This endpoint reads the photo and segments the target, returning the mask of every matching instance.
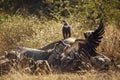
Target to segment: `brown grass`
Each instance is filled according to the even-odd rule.
[[[39,48],[44,46],[54,41],[62,39],[62,35],[61,30],[62,25],[61,21],[58,22],[54,21],[50,20],[52,21],[43,20],[45,21],[39,20],[37,17],[33,16],[29,16],[28,18],[25,18],[21,16],[9,16],[7,19],[3,19],[3,23],[0,24],[0,37],[1,35],[0,42],[0,54],[3,54],[3,51],[8,50],[13,47],[18,46],[30,47],[35,48]],[[0,80],[120,80],[120,73],[118,72],[110,71],[106,73],[104,72],[100,73],[102,72],[92,71],[94,72],[88,72],[84,74],[82,73],[55,73],[47,75],[37,75],[37,76],[19,72],[13,71],[6,75],[2,76],[1,75]],[[115,25],[110,25],[112,24],[105,26],[105,33],[101,43],[99,47],[98,48],[98,52],[99,52],[103,51],[105,55],[109,56],[114,55],[117,59],[117,63],[120,63],[120,30],[115,27]],[[93,28],[89,28],[81,27],[81,26],[80,22],[75,22],[73,18],[67,20],[70,25],[72,29],[72,37],[79,38],[84,38],[83,33],[83,32],[87,30],[94,29],[94,26]]]
[[[2,52],[16,46],[22,46],[26,47],[39,48],[44,46],[54,41],[59,40],[63,38],[62,35],[62,28],[63,24],[62,23],[62,19],[58,22],[51,20],[52,21],[43,20],[43,21],[38,19],[37,17],[33,16],[28,16],[28,18],[25,18],[21,16],[10,16],[6,19],[2,19],[4,20],[2,24],[0,24],[0,37],[1,35],[0,42],[0,54],[2,54]],[[112,55],[118,56],[120,52],[120,30],[115,27],[117,26],[109,24],[111,25],[105,25],[105,34],[102,40],[102,42],[98,49],[100,51],[104,51],[105,54],[109,55],[114,54]],[[66,20],[68,21],[68,22],[71,27],[72,35],[72,37],[79,38],[84,38],[83,32],[87,30],[94,29],[98,27],[99,26],[93,27],[81,27],[81,23],[83,22],[78,22],[74,21],[74,17]]]
[[[118,63],[120,64],[120,30],[115,27],[115,25],[108,25],[110,26],[106,26],[105,29],[105,33],[103,37],[102,41],[99,47],[98,48],[99,53],[101,51],[103,51],[104,54],[110,57],[111,55],[112,57],[112,55],[116,57]]]
[[[88,72],[84,73],[84,72],[79,73],[81,72],[77,73],[56,73],[45,75],[32,75],[18,72],[10,73],[7,75],[5,75],[1,77],[0,76],[0,80],[120,80],[120,73],[118,72],[111,71],[107,72],[103,72],[91,71],[92,72]]]

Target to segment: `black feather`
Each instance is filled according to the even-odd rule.
[[[96,48],[98,47],[100,43],[102,38],[103,38],[104,30],[104,25],[101,19],[99,26],[90,36],[85,39],[85,47],[83,47],[84,49],[83,50],[86,50],[87,53],[88,51],[87,55],[89,52],[89,55],[94,56],[98,53],[96,53]],[[80,52],[80,51],[79,50],[79,52]],[[84,52],[85,52],[85,51],[84,51]]]

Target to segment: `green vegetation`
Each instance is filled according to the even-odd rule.
[[[18,14],[25,16],[23,17],[27,17],[29,15],[35,15],[39,17],[40,19],[44,17],[44,18],[58,20],[62,17],[66,18],[73,16],[74,16],[74,20],[85,22],[82,24],[89,24],[90,26],[93,25],[97,24],[97,19],[104,17],[105,20],[110,23],[113,22],[114,22],[118,25],[120,25],[119,23],[120,19],[120,1],[118,0],[1,0],[0,3],[1,7],[0,10],[5,13],[11,15],[16,15],[14,14],[20,15]]]

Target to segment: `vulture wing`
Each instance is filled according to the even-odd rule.
[[[104,30],[104,26],[102,20],[100,22],[99,28],[98,26],[98,30],[97,28],[86,40],[86,43],[90,45],[91,47],[96,48],[99,44],[100,43],[102,38],[103,38]]]
[[[103,34],[104,34],[104,25],[101,19],[98,29],[96,29],[93,33],[92,32],[90,36],[89,36],[85,40],[84,46],[82,47],[82,45],[79,45],[80,49],[79,49],[79,54],[82,51],[82,52],[87,52],[87,54],[91,55],[91,56],[96,56],[97,53],[96,53],[96,49],[98,45],[100,44],[101,40],[103,38]],[[82,50],[83,50],[83,51]]]

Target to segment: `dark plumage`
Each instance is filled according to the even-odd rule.
[[[61,63],[62,67],[60,68],[67,70],[67,69],[69,70],[74,67],[74,64],[79,65],[73,61],[79,60],[78,59],[79,57],[80,61],[83,60],[85,59],[83,58],[87,59],[88,56],[89,60],[92,56],[93,57],[97,55],[96,49],[99,45],[101,41],[102,37],[103,39],[104,30],[104,26],[102,21],[101,19],[99,27],[94,31],[90,32],[91,33],[84,38],[86,39],[76,39],[75,42],[74,42],[71,44],[70,45],[66,44],[65,43],[66,47],[65,46],[64,50],[63,54],[64,52],[64,57],[63,57],[61,62],[62,64]],[[70,65],[72,66],[67,66]],[[75,57],[76,55],[76,59]],[[85,57],[83,57],[84,55]]]
[[[88,55],[91,56],[96,56],[97,55],[96,50],[97,46],[100,44],[102,37],[103,39],[104,30],[104,26],[102,20],[100,22],[99,28],[98,26],[98,30],[97,28],[94,32],[90,33],[90,35],[86,37],[84,38],[86,39],[76,39],[75,42],[68,46],[66,44],[66,48],[64,50],[65,55],[68,55],[72,53],[74,54],[74,53],[78,52],[78,54],[86,54],[88,57]]]
[[[104,25],[102,21],[101,19],[99,27],[98,26],[98,30],[97,28],[93,33],[90,34],[92,35],[89,36],[84,40],[83,41],[79,40],[78,39],[79,43],[79,48],[78,53],[81,54],[79,53],[83,52],[87,54],[88,55],[92,56],[96,56],[97,52],[96,54],[96,49],[99,44],[100,44],[102,37],[103,39],[104,29]],[[88,53],[86,53],[86,52],[87,52]]]

